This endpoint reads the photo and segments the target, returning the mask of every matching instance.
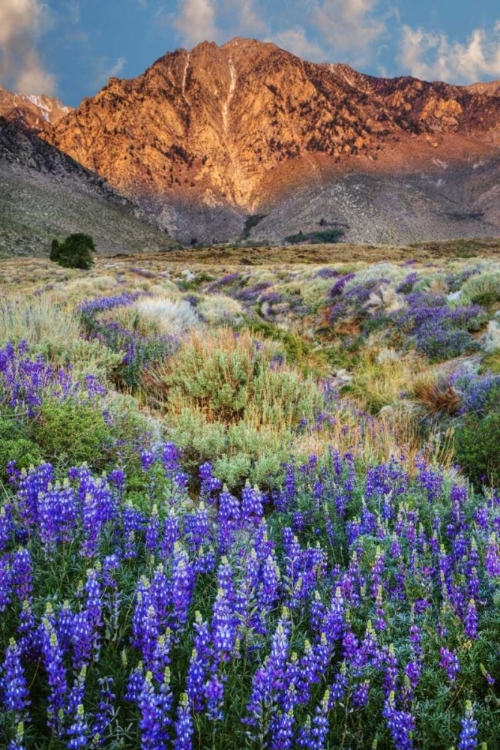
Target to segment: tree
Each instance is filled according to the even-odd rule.
[[[64,267],[77,268],[88,270],[93,266],[94,262],[92,255],[96,251],[93,239],[88,235],[80,233],[69,235],[61,244],[57,239],[53,240],[51,245],[50,260]]]

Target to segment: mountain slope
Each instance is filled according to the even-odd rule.
[[[500,143],[500,98],[496,85],[461,87],[420,81],[412,78],[380,79],[361,74],[344,65],[311,64],[271,44],[237,38],[222,47],[205,42],[190,52],[180,49],[159,59],[144,74],[133,80],[111,79],[105,88],[54,125],[42,136],[158,215],[160,223],[185,242],[191,238],[229,240],[239,235],[248,214],[269,214],[267,222],[275,237],[282,237],[296,229],[294,205],[297,196],[309,195],[318,212],[332,214],[332,220],[345,223],[350,240],[384,242],[391,232],[410,239],[426,239],[431,231],[441,236],[500,234],[495,213],[475,207],[478,169],[496,164]],[[408,216],[406,224],[383,210],[394,195],[402,197]],[[416,190],[423,219],[412,207]],[[352,175],[360,176],[364,200],[357,200],[360,189]],[[313,222],[312,210],[303,215],[303,221]],[[251,234],[257,238],[265,224]]]
[[[167,250],[174,244],[147,214],[111,188],[100,178],[32,133],[0,117],[0,256],[13,255],[40,255],[49,253],[51,239],[75,232],[86,232],[92,234],[99,252],[110,253]]]
[[[65,106],[59,99],[43,95],[39,96],[14,93],[8,91],[0,85],[0,116],[25,127],[37,132],[49,129],[70,112],[72,108]]]

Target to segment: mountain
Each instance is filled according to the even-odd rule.
[[[103,178],[97,176],[72,159],[41,139],[34,133],[0,116],[0,257],[11,255],[48,255],[52,238],[63,238],[72,232],[86,232],[92,234],[99,252],[109,253],[169,250],[174,244],[158,226],[156,220],[108,185]]]
[[[64,105],[59,99],[42,95],[27,95],[9,92],[0,85],[0,116],[36,132],[48,130],[73,109]]]
[[[194,237],[205,241],[238,239],[249,216],[267,217],[251,219],[250,239],[278,241],[292,233],[317,231],[319,226],[343,227],[349,240],[376,243],[444,239],[460,236],[499,236],[500,217],[497,205],[500,148],[500,91],[497,83],[463,87],[405,77],[389,79],[366,76],[343,64],[311,64],[271,44],[236,38],[224,46],[204,42],[190,52],[180,49],[159,59],[142,75],[129,81],[112,78],[102,90],[42,133],[44,138],[153,213],[170,233],[186,243]]]

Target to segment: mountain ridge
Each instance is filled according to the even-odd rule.
[[[326,220],[347,224],[349,241],[392,242],[394,237],[410,242],[428,238],[431,231],[448,240],[455,233],[484,236],[500,233],[496,213],[477,187],[482,169],[488,169],[488,194],[494,186],[500,146],[500,95],[495,83],[461,87],[439,82],[427,82],[406,76],[390,79],[365,75],[342,63],[309,63],[269,42],[236,38],[221,46],[206,41],[191,50],[179,49],[161,56],[142,74],[132,79],[111,78],[103,89],[40,133],[49,143],[103,177],[120,192],[156,215],[160,225],[182,242],[237,240],[242,234],[247,216],[268,214],[268,222],[254,226],[249,239],[264,240],[260,231],[267,226],[269,240],[278,241],[297,229],[292,203],[308,194],[313,204],[300,229],[311,230],[315,224],[314,209]],[[430,219],[408,218],[408,230],[401,234],[393,224],[395,218],[382,216],[377,193],[386,190],[386,197],[401,193],[408,197],[406,210],[410,217],[411,194],[415,189]],[[356,190],[367,194],[353,221],[349,204],[356,202]],[[380,231],[373,233],[373,215],[379,217]],[[432,193],[435,211],[424,198]],[[363,183],[354,190],[353,174]],[[339,189],[346,199],[334,199]],[[481,200],[482,209],[478,211],[474,201]],[[284,207],[292,206],[285,219]]]

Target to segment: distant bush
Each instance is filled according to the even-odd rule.
[[[340,242],[344,235],[344,230],[340,228],[333,228],[322,231],[315,231],[307,233],[300,232],[296,234],[290,235],[284,238],[284,241],[289,244],[301,244],[303,243],[312,244],[335,243]]]
[[[242,235],[242,239],[248,239],[250,235],[252,229],[260,223],[268,215],[262,214],[255,214],[247,217],[245,221],[243,230]]]
[[[78,233],[67,237],[65,241],[61,243],[55,238],[52,242],[50,256],[50,260],[57,263],[63,267],[76,268],[87,270],[93,266],[94,262],[92,255],[95,249],[94,241],[89,235]]]

